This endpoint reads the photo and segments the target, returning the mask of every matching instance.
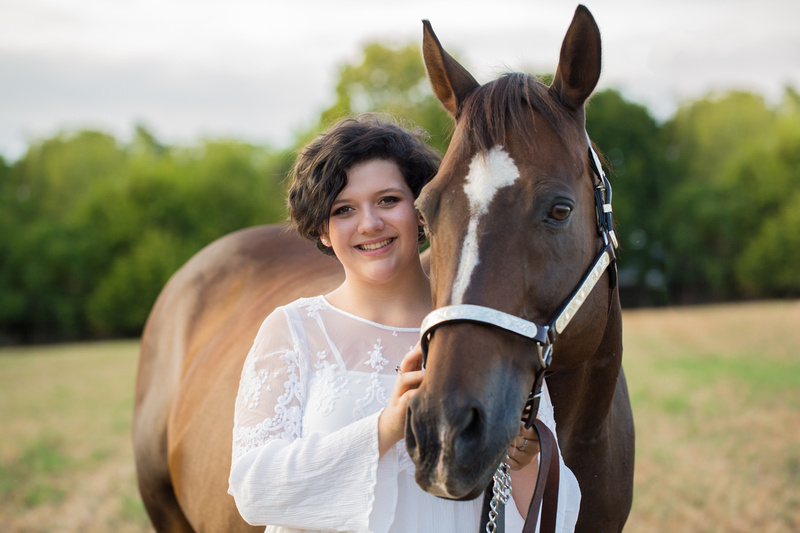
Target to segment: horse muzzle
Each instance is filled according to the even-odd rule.
[[[474,354],[486,353],[487,336],[483,335],[467,350],[466,336],[456,334],[472,326],[462,325],[437,332],[423,383],[409,403],[406,419],[405,443],[410,456],[416,465],[416,481],[422,489],[436,496],[457,500],[475,499],[484,492],[501,460],[505,458],[510,442],[519,432],[520,414],[531,383],[512,366],[496,364],[505,359],[499,356],[481,357]],[[446,344],[447,339],[457,339],[458,343],[441,354],[460,354],[458,358],[439,358],[435,348]],[[498,354],[496,345],[488,353]]]
[[[406,444],[409,453],[416,466],[416,481],[422,489],[438,497],[457,500],[472,499],[480,495],[490,480],[493,472],[505,453],[505,446],[488,442],[485,415],[480,407],[474,404],[457,410],[439,409],[417,395],[410,403],[407,415]]]

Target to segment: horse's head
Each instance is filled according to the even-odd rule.
[[[425,23],[423,49],[425,61],[434,92],[456,122],[451,144],[435,178],[423,189],[416,205],[426,221],[431,240],[431,281],[435,308],[468,303],[498,310],[538,324],[547,324],[570,296],[603,246],[598,234],[594,176],[590,167],[588,142],[584,128],[584,103],[599,80],[601,56],[599,31],[589,11],[580,5],[563,42],[558,68],[550,88],[527,75],[513,73],[482,86],[441,47],[429,24]],[[533,341],[502,329],[460,320],[439,327],[429,338],[425,380],[409,405],[406,432],[407,447],[416,465],[416,480],[422,488],[438,496],[456,499],[476,498],[486,486],[519,428],[520,415],[540,364]],[[609,291],[593,291],[556,344],[551,369],[575,369],[596,350],[604,331]]]

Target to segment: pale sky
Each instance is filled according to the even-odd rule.
[[[188,144],[204,137],[229,137],[285,148],[296,132],[313,122],[321,110],[330,105],[341,64],[359,62],[363,44],[374,41],[400,45],[421,41],[423,17],[429,19],[444,47],[457,55],[479,81],[485,82],[510,69],[552,73],[556,66],[560,45],[577,3],[563,0],[402,0],[393,2],[357,0],[0,0],[0,154],[12,161],[21,156],[29,143],[67,129],[98,128],[126,141],[137,123],[144,123],[162,142]],[[629,100],[646,105],[657,119],[668,119],[679,104],[719,90],[744,89],[777,101],[787,84],[800,91],[800,0],[595,0],[586,3],[599,25],[603,40],[603,70],[599,88],[618,88]]]

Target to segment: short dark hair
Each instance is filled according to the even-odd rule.
[[[423,186],[436,174],[440,161],[439,154],[424,141],[425,132],[421,128],[411,131],[399,125],[393,118],[372,114],[366,114],[342,120],[320,135],[301,150],[291,173],[291,183],[288,194],[289,223],[302,235],[315,242],[319,249],[329,255],[334,255],[332,248],[322,245],[320,235],[329,218],[332,203],[347,184],[347,171],[356,165],[374,160],[388,160],[395,163],[416,199]],[[424,233],[420,240],[424,243]]]

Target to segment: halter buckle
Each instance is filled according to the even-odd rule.
[[[553,344],[549,340],[544,344],[537,341],[536,343],[537,351],[538,356],[540,365],[543,370],[548,368],[552,362],[553,350]]]

